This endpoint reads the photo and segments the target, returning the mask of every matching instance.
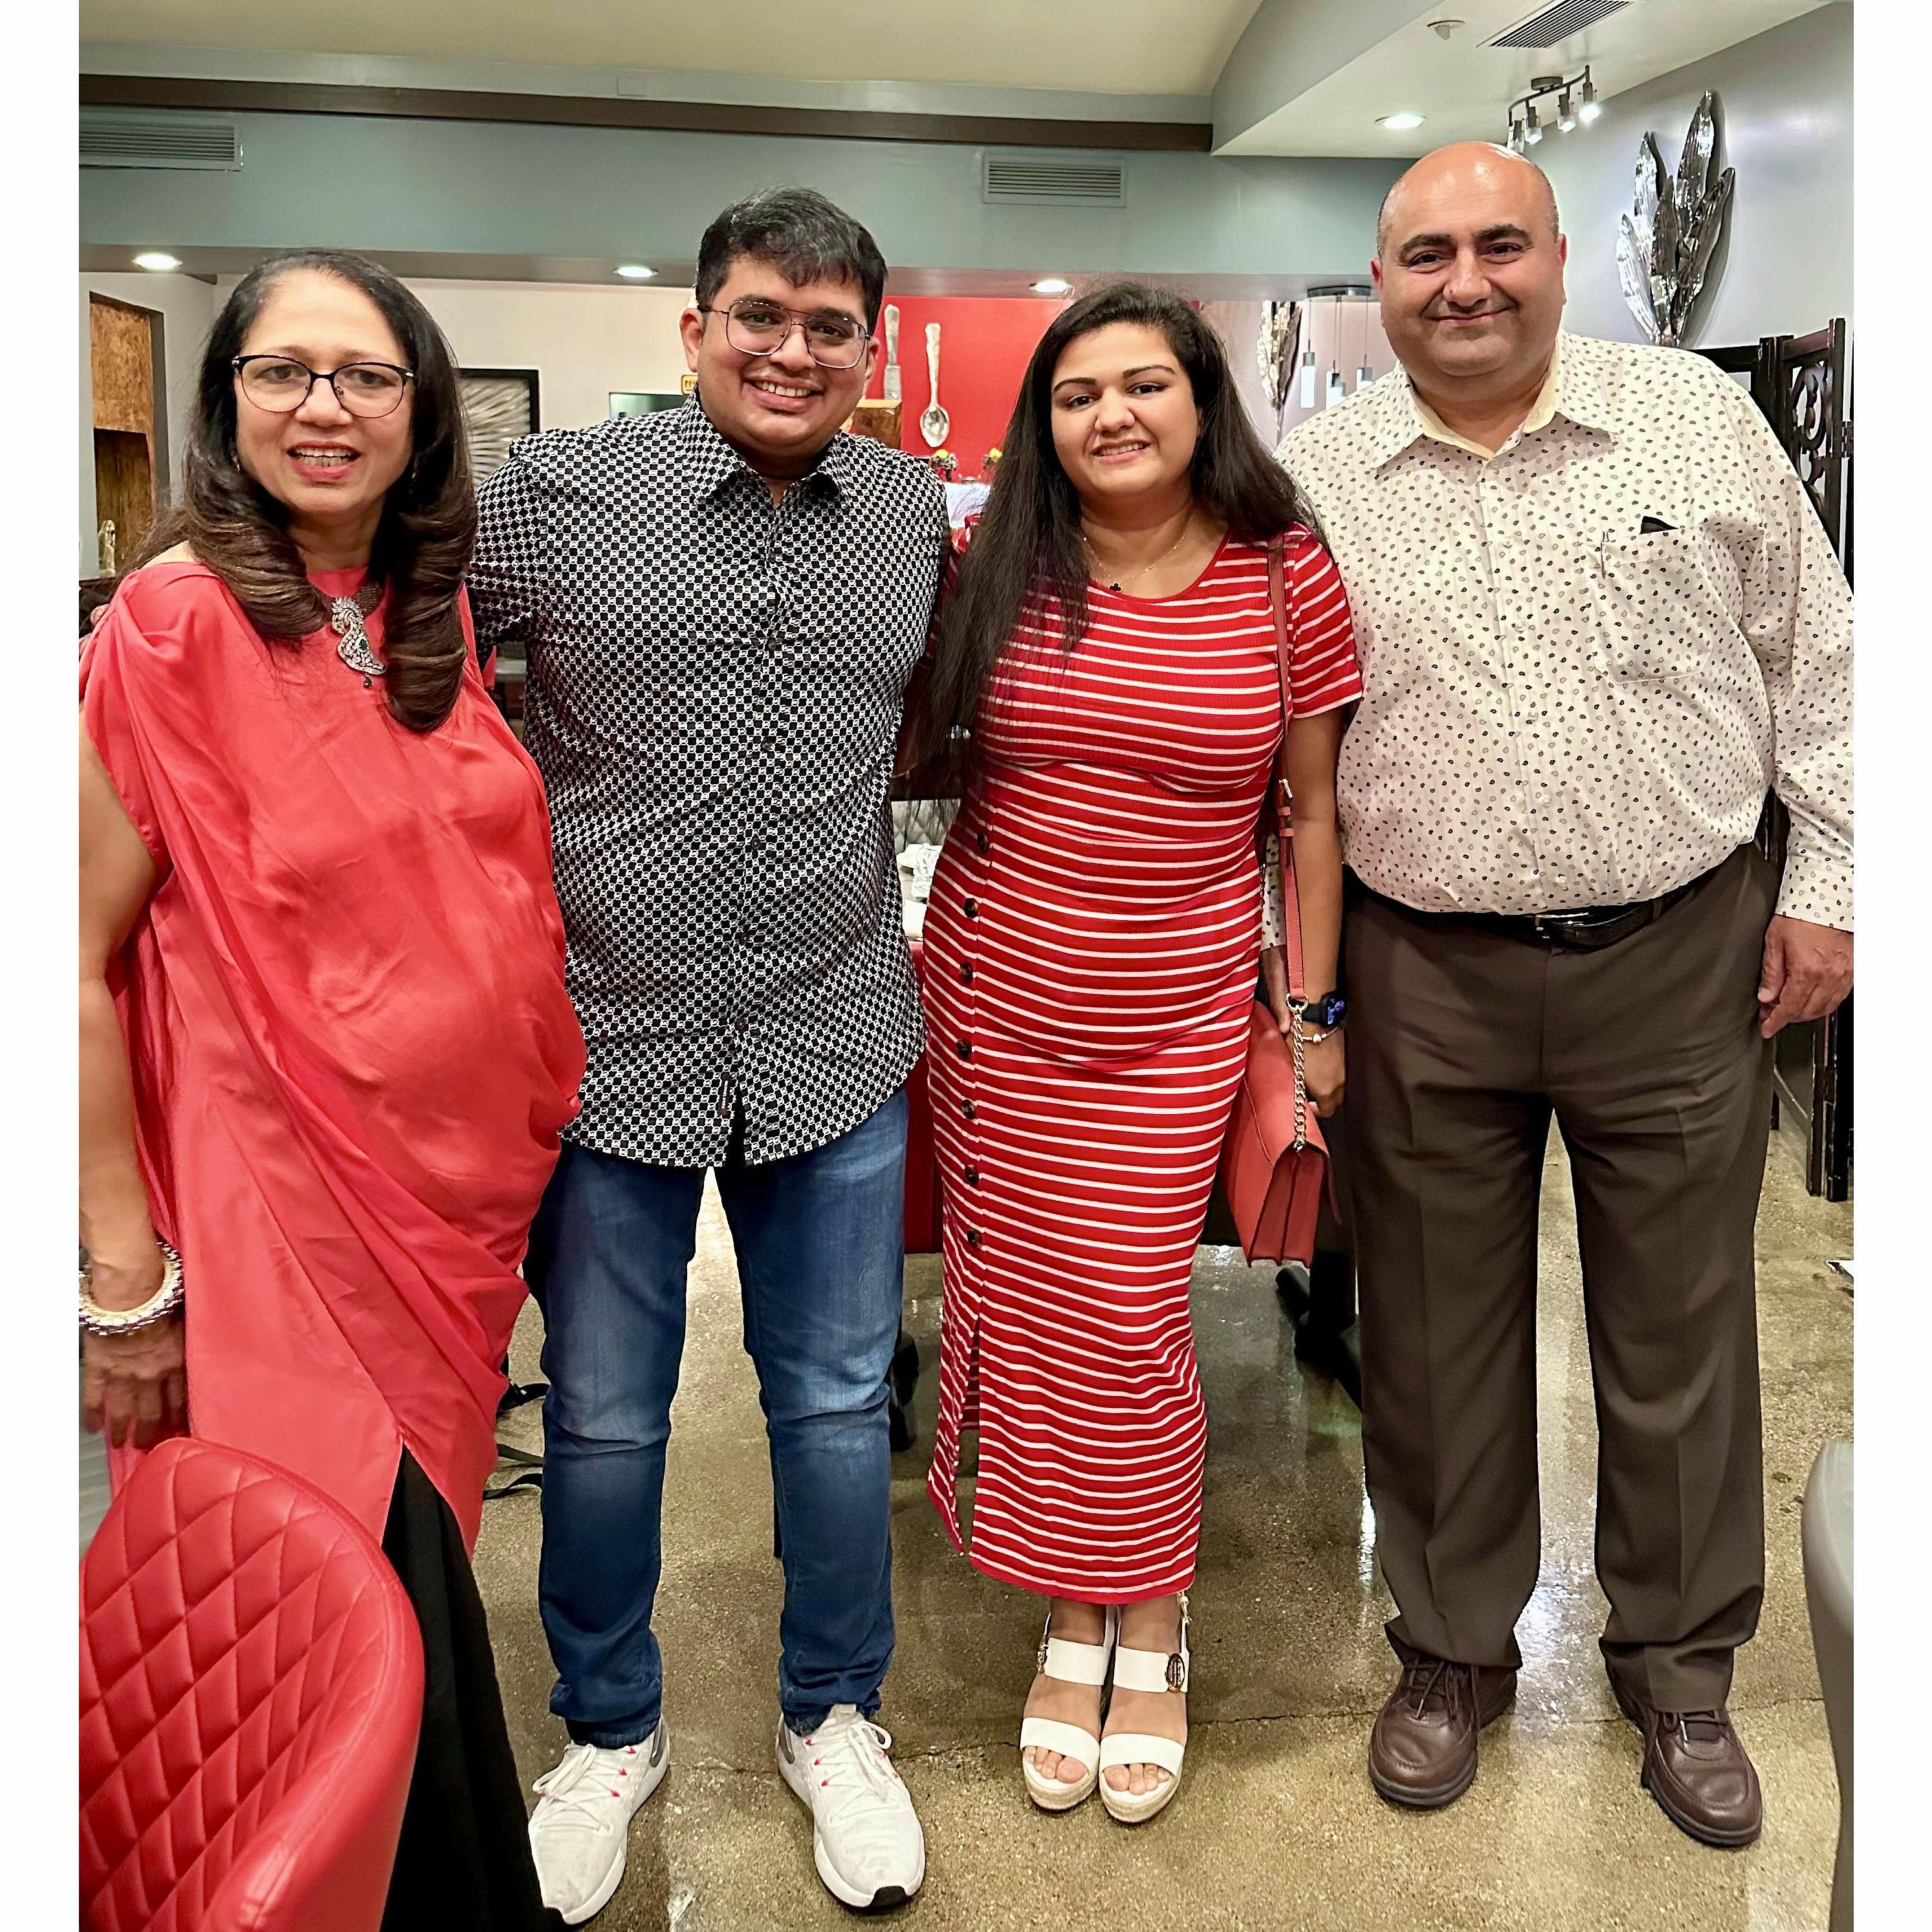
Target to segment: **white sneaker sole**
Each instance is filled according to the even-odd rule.
[[[813,1819],[814,1863],[822,1882],[833,1897],[852,1910],[862,1912],[884,1912],[904,1904],[917,1892],[923,1882],[926,1862],[922,1834],[917,1869],[909,1886],[889,1885],[870,1893],[861,1892],[843,1878],[830,1860],[823,1838],[817,1828],[816,1817],[800,1768],[778,1752],[778,1762],[782,1780]]]
[[[547,1907],[556,1911],[565,1925],[574,1927],[586,1923],[603,1910],[621,1884],[627,1865],[628,1825],[663,1780],[670,1767],[671,1753],[668,1735],[663,1756],[654,1766],[648,1766],[640,1781],[641,1794],[633,1802],[626,1823],[626,1832],[617,1840],[615,1857],[596,1890],[584,1904],[571,1912],[557,1906]],[[536,1857],[536,1840],[533,1830],[530,1834],[533,1862]]]

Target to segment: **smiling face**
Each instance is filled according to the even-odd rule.
[[[1161,330],[1148,325],[1114,322],[1076,338],[1063,351],[1052,374],[1051,424],[1055,454],[1084,505],[1112,508],[1159,495],[1173,500],[1186,494],[1201,426],[1200,413],[1180,357]]]
[[[869,334],[862,292],[855,283],[838,279],[794,285],[774,266],[756,256],[742,256],[733,262],[706,314],[694,308],[686,311],[681,325],[688,367],[696,373],[704,412],[713,425],[761,475],[778,479],[800,475],[810,467],[862,398],[880,351]],[[869,335],[862,358],[851,369],[829,368],[814,361],[801,328],[794,328],[767,354],[746,354],[730,344],[724,310],[750,298],[799,316],[838,315]]]
[[[316,382],[298,408],[285,414],[260,406],[245,393],[238,374],[236,379],[236,451],[242,469],[290,512],[291,527],[343,532],[379,522],[384,497],[406,469],[412,454],[413,384],[392,414],[375,417],[355,416],[343,406],[328,382]],[[364,362],[407,367],[406,353],[374,302],[352,284],[317,269],[290,269],[275,280],[238,351],[244,356],[274,354],[324,372]]]
[[[1564,301],[1563,272],[1568,245],[1556,229],[1555,204],[1546,180],[1532,163],[1486,144],[1470,142],[1444,148],[1418,162],[1393,190],[1384,212],[1374,274],[1386,336],[1412,379],[1424,392],[1510,387],[1538,380],[1552,353]]]

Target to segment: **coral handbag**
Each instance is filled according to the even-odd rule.
[[[1246,1066],[1221,1153],[1220,1180],[1249,1262],[1310,1262],[1330,1168],[1327,1150],[1306,1086],[1300,1042],[1285,1040],[1268,1004],[1257,1000],[1250,1012]],[[1282,539],[1277,536],[1268,544],[1268,570],[1285,729],[1274,784],[1282,889],[1282,920],[1289,990],[1297,1001],[1306,997],[1292,838],[1291,794],[1288,780],[1286,727],[1292,712],[1288,666],[1290,647]]]

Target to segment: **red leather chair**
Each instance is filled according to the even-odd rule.
[[[410,1600],[376,1543],[340,1506],[292,1474],[255,1456],[204,1440],[168,1441],[142,1460],[104,1520],[80,1567],[80,1922],[86,1932],[374,1932],[380,1925],[413,1764],[424,1684],[420,1634]]]

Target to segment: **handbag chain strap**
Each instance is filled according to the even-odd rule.
[[[1283,537],[1279,532],[1269,539],[1267,547],[1270,596],[1282,710],[1282,732],[1274,784],[1282,906],[1282,922],[1290,997],[1298,1003],[1306,998],[1297,880],[1292,854],[1292,793],[1288,780],[1287,732],[1293,711],[1290,675],[1290,632],[1287,603],[1294,594],[1285,565]],[[1294,1086],[1294,1149],[1298,1152],[1306,1146],[1307,1091],[1305,1071],[1305,1044],[1299,1024],[1289,1028]]]

